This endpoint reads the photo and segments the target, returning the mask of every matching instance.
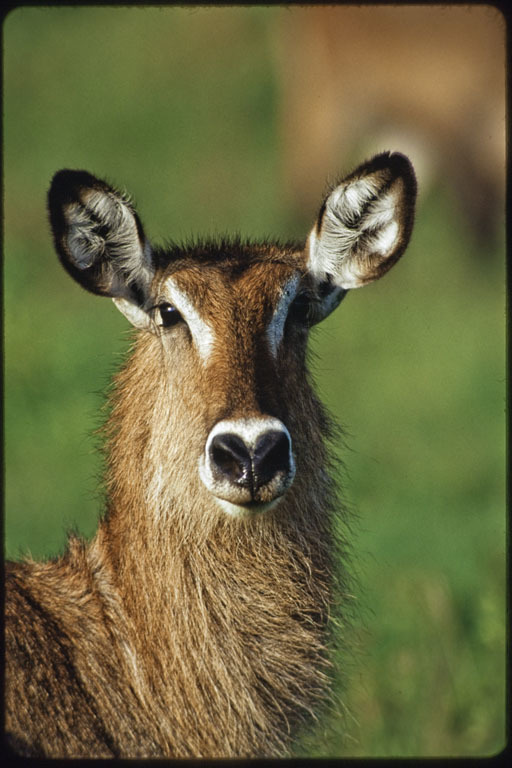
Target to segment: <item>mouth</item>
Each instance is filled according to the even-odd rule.
[[[267,502],[254,501],[254,500],[244,503],[236,503],[217,497],[214,498],[223,511],[232,517],[245,518],[255,517],[266,512],[277,505],[283,496],[279,496],[271,501]]]

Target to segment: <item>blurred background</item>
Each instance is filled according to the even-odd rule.
[[[408,153],[417,168],[420,192],[413,240],[402,262],[382,281],[350,294],[342,306],[312,333],[315,376],[321,396],[348,431],[343,487],[358,516],[351,535],[361,617],[354,640],[358,652],[340,664],[347,671],[340,708],[299,741],[297,756],[476,756],[499,752],[505,741],[505,280],[504,219],[505,145],[505,23],[492,6],[404,6],[384,7],[24,7],[11,12],[4,23],[4,112],[5,549],[7,557],[50,557],[62,551],[69,528],[91,537],[100,511],[101,463],[94,431],[101,423],[102,393],[129,347],[129,325],[109,301],[88,295],[66,276],[53,252],[44,202],[51,175],[61,167],[84,168],[130,191],[152,241],[227,232],[257,237],[304,238],[313,222],[327,185],[377,150],[399,150]]]

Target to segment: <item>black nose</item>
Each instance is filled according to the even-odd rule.
[[[260,488],[269,482],[279,473],[287,474],[290,470],[290,441],[288,435],[281,431],[274,430],[263,433],[258,439],[253,448],[247,446],[241,437],[233,433],[227,433],[216,435],[212,440],[209,451],[212,464],[216,471],[231,482],[239,486],[250,488],[253,495]]]

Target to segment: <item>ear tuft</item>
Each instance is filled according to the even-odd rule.
[[[317,221],[308,239],[308,268],[318,282],[329,276],[336,285],[346,290],[362,286],[382,276],[402,255],[409,241],[412,229],[416,194],[416,181],[411,162],[403,154],[386,152],[378,155],[358,168],[333,189],[324,202]]]

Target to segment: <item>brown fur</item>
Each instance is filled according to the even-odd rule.
[[[155,755],[223,757],[283,754],[289,745],[289,727],[304,719],[325,695],[327,676],[325,625],[330,608],[333,562],[331,520],[332,488],[325,472],[323,438],[329,434],[328,422],[304,379],[304,339],[281,361],[280,371],[272,371],[267,358],[265,381],[260,382],[252,359],[258,335],[247,345],[247,323],[260,331],[262,311],[253,294],[266,288],[260,264],[241,278],[246,298],[227,312],[229,297],[220,270],[204,314],[214,316],[218,302],[230,358],[219,354],[197,382],[197,362],[184,358],[181,343],[164,365],[160,338],[141,333],[129,363],[117,379],[109,427],[108,513],[91,545],[72,540],[66,556],[52,563],[11,565],[7,573],[7,725],[22,753],[58,756],[148,756]],[[283,503],[263,517],[246,520],[224,519],[201,486],[197,473],[183,474],[183,462],[190,455],[199,456],[211,425],[233,405],[232,413],[259,411],[257,393],[281,415],[286,410],[299,466],[296,482]],[[157,456],[165,457],[165,483],[147,498]],[[278,404],[271,392],[278,376],[282,384]],[[290,268],[275,264],[276,276]],[[281,281],[266,277],[270,289]],[[183,285],[192,277],[182,272]]]
[[[339,532],[344,510],[336,501],[328,447],[334,428],[310,385],[306,361],[308,326],[336,307],[345,292],[325,274],[337,244],[335,237],[316,248],[225,242],[149,251],[136,213],[116,191],[84,172],[63,171],[55,176],[50,193],[50,213],[58,254],[71,275],[90,291],[111,295],[139,330],[131,356],[115,381],[106,428],[106,513],[89,545],[72,536],[65,555],[50,562],[8,564],[6,578],[6,728],[11,744],[21,755],[60,757],[245,757],[286,755],[298,727],[310,721],[329,696],[331,614],[346,606],[346,556]],[[258,503],[278,501],[275,507],[244,517],[230,517],[199,475],[199,463],[214,426],[251,416],[284,424],[292,444],[295,474],[291,487],[260,483]],[[397,186],[396,215],[408,238],[414,202],[414,173],[403,156],[384,156],[379,160],[393,177],[409,180]],[[269,342],[268,330],[292,277],[314,309],[310,320],[298,320],[290,306],[277,353]],[[362,255],[370,273],[385,253],[375,235],[374,198],[359,192],[354,214],[344,197],[338,214],[373,222],[373,229],[360,238],[378,249]],[[165,282],[171,275],[175,287],[195,308],[187,322],[161,328],[152,313],[167,302]],[[203,356],[200,335],[213,328],[214,345]],[[406,245],[401,237],[385,256],[394,261]],[[342,259],[360,258],[356,248],[343,242]],[[375,162],[361,168],[371,181]],[[380,186],[391,212],[387,183]],[[311,262],[321,277],[307,271]]]

